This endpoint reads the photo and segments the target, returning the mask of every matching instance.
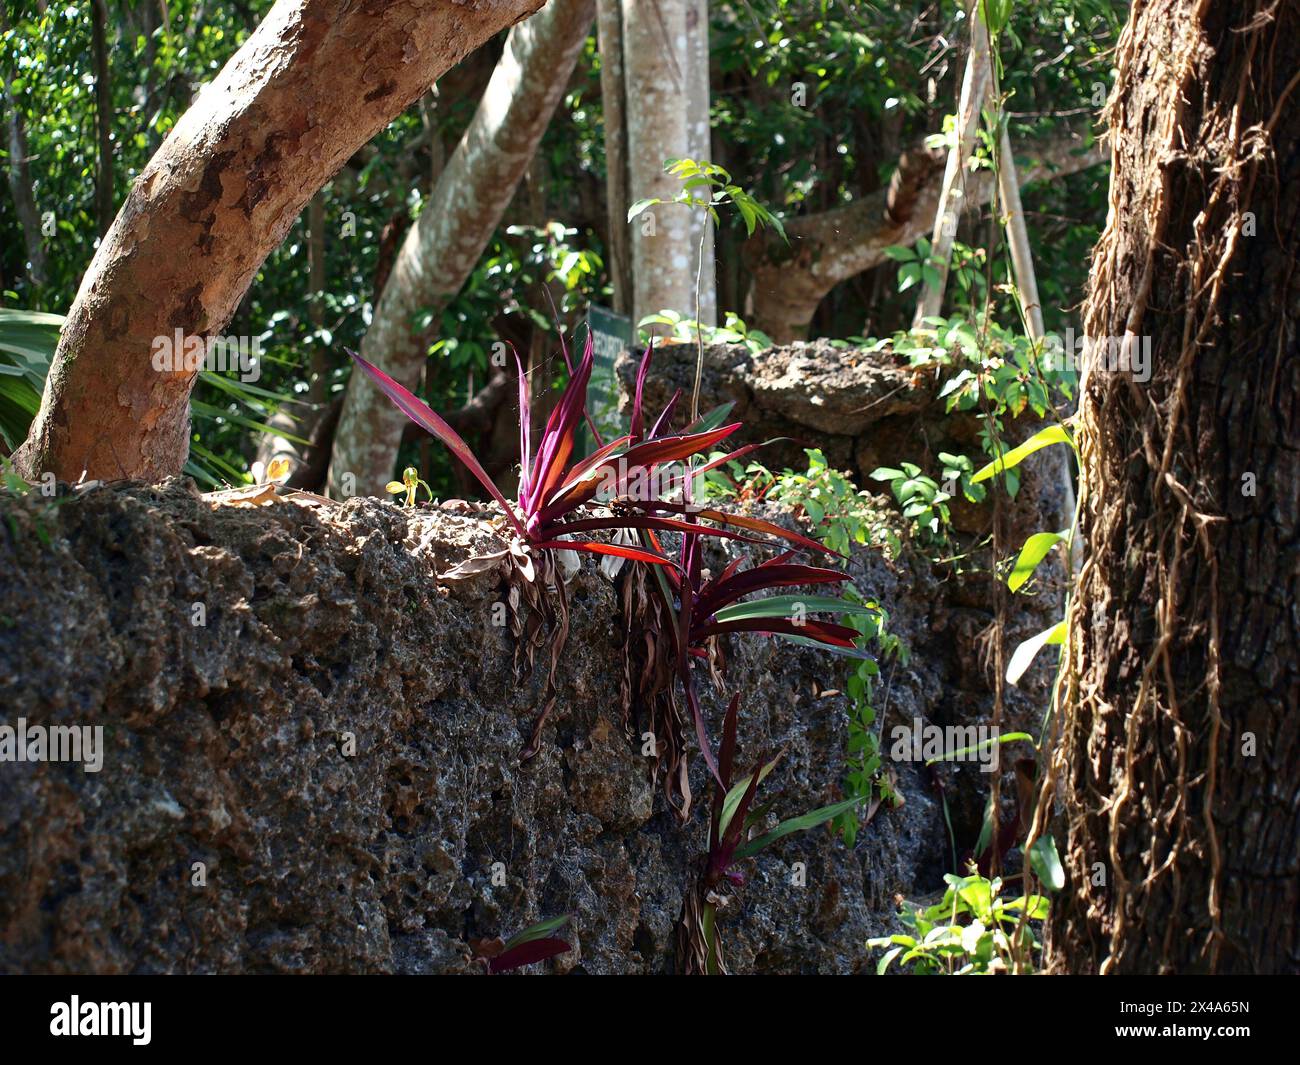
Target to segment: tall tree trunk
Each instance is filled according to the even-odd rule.
[[[152,364],[155,338],[219,336],[267,254],[279,244],[306,203],[354,152],[426,90],[443,72],[501,28],[539,8],[540,0],[405,0],[358,4],[348,0],[280,0],[214,81],[205,87],[144,169],[92,261],[64,327],[38,416],[16,460],[29,477],[49,470],[60,476],[161,478],[179,472],[188,453],[189,399],[197,371],[158,372]]]
[[[673,199],[681,190],[681,182],[663,171],[664,160],[690,155],[687,11],[687,0],[622,0],[629,195],[633,202],[648,198]],[[694,269],[697,251],[691,244],[692,226],[687,207],[659,204],[642,213],[632,222],[633,321],[667,308],[694,316]]]
[[[621,0],[597,0],[598,45],[601,62],[601,93],[606,169],[606,196],[608,236],[606,263],[613,289],[613,309],[620,314],[632,314],[632,284],[630,234],[626,216],[631,202],[629,191],[622,11]]]
[[[406,236],[362,344],[362,355],[408,387],[418,386],[430,339],[428,332],[417,332],[411,324],[417,313],[433,309],[435,317],[463,286],[496,228],[532,158],[568,82],[595,13],[595,0],[552,0],[544,13],[514,28],[470,124],[415,225]],[[349,381],[335,441],[329,476],[330,492],[379,493],[390,478],[406,419],[371,382],[356,374]]]
[[[92,47],[95,73],[96,126],[98,147],[96,177],[96,210],[98,233],[102,237],[107,233],[114,217],[113,172],[113,150],[112,136],[114,115],[107,40],[108,17],[105,0],[92,0]]]
[[[1041,811],[1050,811],[1052,779],[1064,805],[1066,890],[1053,903],[1048,942],[1051,965],[1072,972],[1300,972],[1300,403],[1300,25],[1300,0],[1149,0],[1136,6],[1119,48],[1118,77],[1109,110],[1113,152],[1110,216],[1095,256],[1085,322],[1089,338],[1119,337],[1139,372],[1148,339],[1151,376],[1089,366],[1081,399],[1082,523],[1086,554],[1071,617],[1059,744]]]
[[[46,279],[46,261],[41,229],[41,219],[34,195],[23,116],[18,101],[10,94],[8,83],[0,83],[6,116],[8,160],[7,174],[16,214],[23,233],[29,276],[33,285],[43,285]]]
[[[686,18],[687,36],[687,58],[686,63],[688,156],[697,160],[712,160],[709,25],[708,0],[687,0]],[[703,211],[693,210],[690,216],[689,243],[696,256],[692,259],[693,273],[699,273],[690,308],[691,316],[696,317],[695,298],[699,299],[698,320],[706,326],[717,325],[718,309],[716,275],[715,233],[712,222]]]
[[[1008,133],[1003,127],[998,152],[998,187],[1000,211],[1004,217],[1008,243],[1011,254],[1014,278],[1029,337],[1036,342],[1042,340],[1045,335],[1045,327],[1032,253],[1020,190],[1020,183]]]

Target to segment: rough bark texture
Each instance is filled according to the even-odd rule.
[[[571,632],[558,677],[561,699],[536,759],[518,764],[543,679],[515,683],[511,639],[492,619],[502,591],[493,576],[439,583],[435,573],[499,541],[483,518],[501,515],[459,502],[408,510],[367,498],[338,503],[281,500],[267,507],[217,506],[177,480],[159,487],[98,486],[61,499],[0,497],[0,700],[7,723],[105,725],[107,754],[97,775],[71,763],[5,764],[0,772],[0,971],[467,972],[474,939],[512,934],[540,918],[570,913],[573,951],[552,965],[561,971],[656,972],[674,968],[673,931],[704,845],[703,813],[679,830],[619,719],[621,625],[616,592],[590,561],[570,587]],[[895,764],[904,807],[878,810],[851,852],[822,832],[787,838],[751,863],[722,920],[728,961],[734,972],[850,972],[873,966],[864,939],[893,929],[894,894],[923,895],[938,887],[950,854],[942,810],[927,774],[915,763]],[[914,719],[958,725],[988,723],[990,673],[979,647],[990,622],[988,587],[939,579],[908,549],[896,564],[864,548],[849,567],[859,590],[880,601],[912,653],[908,666],[885,664],[884,727]],[[838,796],[845,740],[844,662],[750,634],[733,640],[730,680],[746,690],[739,751],[746,761],[786,749],[765,788],[775,818],[797,814]],[[984,773],[941,767],[960,847],[977,837],[988,787]],[[1032,634],[1055,608],[1053,595],[1019,600],[1011,633]],[[1045,696],[1046,671],[1012,701],[1008,723],[1036,718]],[[793,862],[806,862],[806,887],[793,884]],[[205,863],[206,886],[194,885],[194,862]],[[691,787],[707,792],[698,758]]]
[[[1300,4],[1295,0],[1152,0],[1137,4],[1119,49],[1119,74],[1109,112],[1114,149],[1110,219],[1097,251],[1086,319],[1089,336],[1151,338],[1151,380],[1091,367],[1081,401],[1084,564],[1072,624],[1056,789],[1064,808],[1066,891],[1053,905],[1049,946],[1056,968],[1073,972],[1300,972],[1300,659],[1300,271],[1300,97]]]
[[[538,0],[280,0],[225,68],[198,96],[141,175],[87,271],[63,332],[40,411],[19,457],[21,468],[34,475],[47,470],[75,480],[85,469],[90,476],[159,478],[180,471],[188,451],[188,398],[197,374],[155,372],[150,354],[155,337],[219,335],[267,254],[277,246],[310,198],[349,157],[456,62],[500,29],[541,6]]]
[[[885,249],[894,245],[910,246],[928,233],[936,215],[943,176],[942,156],[924,150],[905,153],[891,186],[845,206],[787,221],[788,245],[773,233],[762,232],[746,242],[744,254],[753,276],[752,310],[747,320],[782,344],[804,337],[819,303],[836,284],[886,261]],[[1107,158],[1101,147],[1087,145],[1081,138],[1067,137],[1051,143],[1021,146],[1020,153],[1030,164],[1019,169],[1020,185],[1083,170]],[[985,170],[967,180],[966,206],[978,206],[988,201],[992,185]]]
[[[681,190],[681,181],[663,172],[664,160],[689,156],[691,146],[689,72],[690,52],[687,33],[687,0],[623,0],[623,52],[630,198],[633,202],[654,197],[670,202]],[[687,207],[664,203],[651,207],[632,221],[633,321],[667,308],[694,317],[694,280],[698,249],[691,246],[691,221]]]
[[[436,318],[465,283],[509,205],[562,96],[595,15],[595,0],[553,0],[542,13],[513,29],[472,120],[413,228],[407,233],[362,343],[362,355],[409,388],[418,386],[431,336],[412,325],[417,313],[431,310]],[[334,445],[329,478],[330,494],[340,494],[343,474],[353,473],[358,494],[379,494],[391,475],[406,419],[371,381],[355,374],[349,381]]]

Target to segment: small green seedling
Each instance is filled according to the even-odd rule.
[[[433,498],[432,493],[427,483],[419,477],[417,469],[413,467],[407,467],[403,472],[401,481],[389,481],[386,486],[386,491],[392,495],[406,494],[405,506],[410,507],[415,505],[418,486],[423,487],[429,500]]]

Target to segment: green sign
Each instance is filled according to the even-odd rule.
[[[593,344],[594,366],[588,390],[589,409],[594,422],[605,439],[625,433],[626,427],[618,411],[620,391],[614,369],[618,355],[632,348],[633,330],[631,319],[594,304],[589,307],[588,322]]]

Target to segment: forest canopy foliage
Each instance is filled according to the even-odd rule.
[[[231,4],[170,0],[166,3],[10,5],[0,37],[6,123],[21,126],[26,144],[25,175],[10,167],[10,182],[26,180],[37,214],[42,262],[34,263],[14,196],[0,197],[0,288],[4,307],[64,314],[115,208],[176,121],[271,8],[270,0]],[[963,57],[964,6],[953,1],[848,6],[823,0],[757,0],[709,5],[712,154],[754,198],[788,223],[860,201],[888,186],[902,154],[940,133],[955,104]],[[224,333],[257,340],[263,369],[255,384],[205,374],[194,392],[193,471],[213,484],[248,478],[268,423],[290,437],[308,437],[316,420],[340,394],[350,369],[343,348],[359,348],[404,229],[420,214],[434,181],[469,122],[503,45],[501,37],[467,58],[343,167],[264,264]],[[557,384],[564,368],[554,361],[552,305],[566,331],[575,332],[590,305],[612,302],[600,56],[593,27],[535,160],[468,280],[452,300],[410,323],[427,338],[428,364],[418,391],[436,410],[459,410],[489,381],[498,344],[541,355]],[[1029,161],[1036,146],[1066,134],[1091,142],[1091,118],[1110,85],[1109,57],[1126,5],[1106,0],[1052,0],[1016,6],[1004,37],[1004,84],[1011,138]],[[1104,170],[1095,168],[1027,188],[1026,216],[1036,252],[1048,327],[1063,323],[1080,298],[1089,253],[1104,215]],[[891,260],[837,284],[818,308],[810,332],[836,338],[884,336],[907,325],[914,294],[896,291],[908,267]],[[719,313],[761,337],[762,301],[755,305],[750,264],[760,242],[724,219],[715,237]],[[437,491],[469,490],[442,455],[409,441],[402,458],[418,463]],[[955,308],[977,304],[978,263],[958,275],[949,297]],[[956,254],[985,243],[986,211],[963,217]],[[1014,306],[999,288],[999,312],[1014,319]],[[995,287],[1006,281],[1001,261],[992,264]],[[692,318],[693,307],[658,308]]]

